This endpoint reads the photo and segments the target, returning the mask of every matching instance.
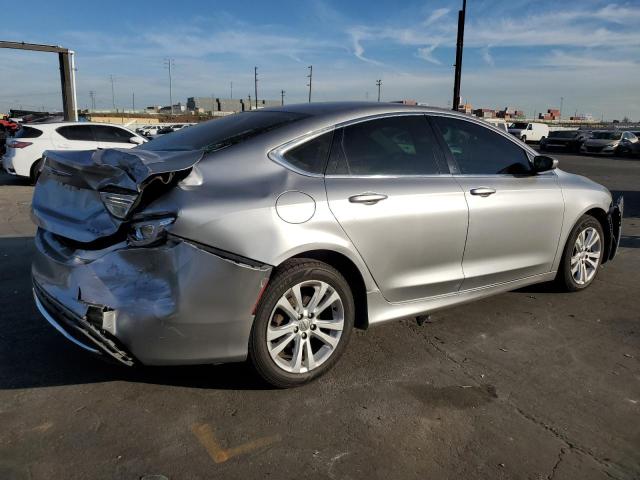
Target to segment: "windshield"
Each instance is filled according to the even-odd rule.
[[[211,120],[189,128],[185,128],[153,140],[139,147],[144,150],[159,151],[176,151],[203,150],[209,152],[218,150],[268,131],[278,128],[306,117],[307,115],[289,112],[273,111],[251,111],[230,115],[221,119]]]
[[[549,138],[573,138],[577,136],[578,132],[576,131],[553,131],[549,133]]]
[[[515,129],[526,129],[528,125],[528,123],[520,122],[516,122],[512,124],[510,128]]]
[[[621,138],[622,134],[621,132],[608,132],[604,131],[606,132],[593,132],[592,134],[592,138],[595,139],[618,140]]]

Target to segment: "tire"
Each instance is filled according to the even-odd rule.
[[[544,136],[542,136],[539,141],[540,144],[544,139],[545,141],[546,137]]]
[[[278,388],[288,388],[305,384],[322,375],[333,367],[346,348],[354,325],[355,307],[352,293],[344,277],[330,265],[311,259],[293,259],[277,268],[259,302],[249,340],[249,356],[256,370],[265,381]],[[316,317],[312,311],[314,302],[321,309]],[[302,308],[298,306],[295,291],[300,293]]]
[[[35,185],[40,175],[40,171],[42,166],[43,159],[41,158],[36,161],[31,167],[30,172],[30,177],[29,177],[31,185]]]
[[[527,140],[527,137],[525,136],[521,136],[521,140],[526,144]]]
[[[563,255],[556,279],[557,283],[562,290],[573,292],[585,289],[593,282],[596,277],[602,262],[604,251],[605,239],[602,227],[599,221],[595,218],[589,215],[584,215],[578,221],[571,232],[564,248]],[[597,234],[599,240],[593,244],[585,251],[581,251],[577,243],[578,239],[584,232],[588,232],[586,235],[581,237],[581,241],[592,239],[590,235],[594,230]],[[585,269],[581,270],[583,264]],[[571,271],[576,268],[577,264],[577,270]],[[596,259],[596,250],[598,253]],[[578,257],[577,262],[574,260]]]

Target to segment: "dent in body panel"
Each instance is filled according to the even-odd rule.
[[[32,268],[33,277],[40,287],[80,317],[84,317],[90,305],[106,306],[115,312],[115,335],[143,364],[204,363],[222,361],[240,361],[246,358],[249,334],[253,319],[251,310],[259,292],[271,271],[270,267],[250,268],[214,255],[186,242],[170,242],[161,246],[149,248],[123,248],[107,251],[102,255],[88,261],[78,261],[78,255],[54,258],[49,251],[57,248],[51,234],[39,230],[36,242],[37,249]]]

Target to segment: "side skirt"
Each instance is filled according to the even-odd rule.
[[[413,317],[431,313],[441,309],[477,300],[533,284],[551,281],[555,278],[557,272],[549,272],[509,282],[482,287],[429,298],[399,303],[390,303],[385,300],[379,291],[367,292],[367,297],[370,326],[394,320]]]

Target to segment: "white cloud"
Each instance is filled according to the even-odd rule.
[[[424,47],[418,48],[416,55],[420,58],[428,62],[438,65],[442,64],[438,59],[433,56],[434,49],[439,45],[435,44],[428,47]]]
[[[487,65],[492,67],[495,66],[495,62],[491,54],[490,47],[488,44],[487,46],[481,49],[481,55],[483,60]]]
[[[450,9],[446,8],[439,8],[435,10],[429,15],[429,16],[423,23],[423,25],[428,26],[434,23],[449,13]]]

